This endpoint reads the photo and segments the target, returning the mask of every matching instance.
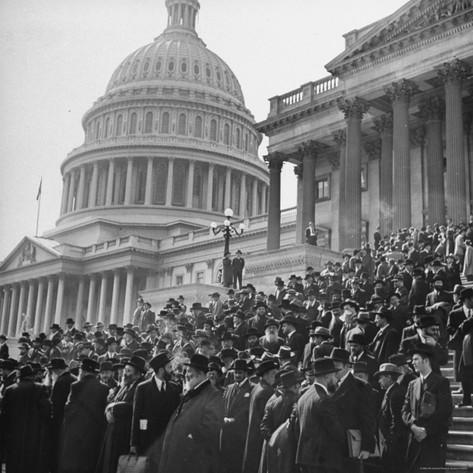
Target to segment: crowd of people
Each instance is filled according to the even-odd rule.
[[[120,462],[146,461],[151,473],[327,473],[364,471],[401,473],[445,466],[446,444],[453,408],[450,382],[442,376],[441,367],[447,363],[450,349],[454,354],[455,378],[461,382],[462,406],[470,406],[473,383],[473,288],[461,286],[461,276],[471,279],[473,225],[463,228],[450,226],[402,230],[384,239],[376,231],[373,249],[369,245],[344,256],[340,262],[328,262],[321,272],[308,267],[303,276],[275,277],[274,289],[265,293],[236,279],[236,288],[225,289],[226,294],[212,293],[206,306],[196,301],[187,306],[183,297],[171,299],[156,314],[149,303],[139,297],[130,323],[122,327],[87,322],[80,328],[68,317],[63,328],[54,323],[49,334],[21,334],[18,358],[10,357],[7,337],[0,336],[1,379],[0,446],[7,473],[115,473]]]

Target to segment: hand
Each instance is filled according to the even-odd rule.
[[[416,440],[416,441],[420,442],[425,439],[427,435],[426,432],[425,428],[424,428],[414,425],[411,426],[411,430],[413,433],[414,437]]]
[[[224,422],[225,424],[229,424],[235,422],[235,418],[232,418],[224,417]]]
[[[130,449],[130,455],[135,455],[136,457],[137,453],[137,450],[135,446],[131,446]]]
[[[106,419],[109,424],[114,423],[114,417],[111,410],[107,410],[105,413],[106,417]]]
[[[370,452],[362,450],[360,453],[358,458],[361,460],[367,460],[369,458],[370,454]]]

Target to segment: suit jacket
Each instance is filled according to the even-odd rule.
[[[437,343],[433,348],[434,354],[432,361],[432,368],[435,373],[440,374],[440,366],[445,365],[448,360],[448,350]],[[421,343],[421,337],[417,334],[413,336],[405,339],[401,342],[400,350],[402,353],[409,354],[413,348]]]
[[[152,311],[148,309],[142,313],[141,318],[140,328],[142,332],[146,331],[148,325],[155,324],[156,320],[156,314]]]
[[[296,464],[311,467],[315,470],[319,468],[331,468],[335,471],[342,470],[342,459],[340,453],[343,449],[346,439],[346,432],[337,411],[333,398],[330,398],[322,387],[314,384],[308,388],[298,401],[291,421],[294,425],[295,434],[297,439],[296,456]]]
[[[180,389],[174,384],[167,381],[165,392],[159,392],[154,376],[152,378],[139,384],[136,389],[133,402],[132,432],[131,433],[130,445],[136,447],[138,454],[144,454],[148,449],[163,433],[173,412],[180,402]],[[142,430],[140,427],[140,420],[147,419],[147,428]]]
[[[4,344],[0,345],[0,359],[8,359],[9,357],[9,348],[7,344],[8,343],[2,343]]]
[[[239,257],[234,257],[232,261],[232,267],[234,274],[241,273],[243,270],[245,264],[245,260],[243,258]]]
[[[275,290],[274,295],[276,299],[276,304],[279,305],[281,304],[287,292],[287,288],[283,288],[279,290],[277,289]]]
[[[449,304],[452,304],[452,299],[449,293],[443,290],[438,293],[435,291],[433,291],[427,294],[425,304],[426,307],[429,307],[437,303],[441,302],[445,302]]]
[[[379,365],[374,355],[366,350],[364,350],[362,354],[357,357],[356,361],[363,362],[367,364],[368,374],[369,374],[370,384],[373,380],[373,376],[374,374],[377,370]],[[351,355],[350,357],[350,361],[353,362],[355,361],[353,357]]]
[[[392,327],[388,325],[385,329],[379,330],[374,339],[369,346],[370,350],[376,358],[378,364],[387,363],[389,356],[397,352],[398,350],[400,339],[399,332]]]
[[[302,360],[302,358],[304,351],[306,341],[304,336],[296,331],[295,331],[286,338],[286,345],[290,347],[295,354],[295,358],[297,364]]]
[[[58,377],[51,391],[52,413],[52,421],[53,435],[59,435],[64,417],[64,409],[73,383],[78,379],[69,372],[66,372]]]
[[[346,432],[349,429],[360,429],[362,437],[361,444],[361,449],[366,451],[373,452],[375,444],[376,420],[376,409],[375,402],[371,387],[367,383],[355,378],[350,372],[338,387],[333,397],[341,421]],[[344,455],[348,458],[348,445],[345,439]]]

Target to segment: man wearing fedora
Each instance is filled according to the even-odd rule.
[[[174,473],[220,473],[219,439],[224,413],[223,399],[220,392],[212,386],[207,377],[209,359],[205,356],[196,354],[185,364],[186,368],[185,378],[187,387],[187,391],[172,416],[168,424],[164,435],[162,452],[159,467],[159,472]]]
[[[62,446],[59,461],[59,466],[58,470],[62,473],[89,473],[95,470],[105,429],[105,422],[104,411],[107,403],[108,387],[101,383],[97,377],[99,366],[97,361],[87,358],[82,360],[79,372],[79,380],[72,383],[69,397],[65,407],[62,437]]]
[[[284,341],[279,335],[279,322],[273,319],[267,319],[265,324],[264,331],[264,335],[259,339],[259,343],[263,349],[270,353],[274,355],[278,353],[280,346],[284,345]]]
[[[241,250],[237,250],[235,255],[232,261],[233,286],[236,289],[241,289],[242,285],[242,275],[245,264],[245,260],[242,256]]]
[[[140,324],[139,327],[141,332],[146,332],[147,328],[151,325],[155,324],[156,320],[156,314],[151,309],[151,304],[148,302],[144,302],[142,311],[141,316]]]
[[[260,363],[255,372],[259,378],[259,382],[251,392],[250,400],[248,428],[246,436],[242,473],[256,473],[258,470],[263,442],[263,437],[260,430],[260,426],[264,413],[265,405],[274,392],[274,387],[276,380],[276,376],[279,366],[275,359],[270,358]]]
[[[72,383],[76,382],[77,378],[71,374],[65,361],[64,358],[52,358],[47,366],[51,380],[52,386],[50,399],[52,404],[51,433],[51,473],[57,472],[60,443],[60,437],[62,425],[64,418],[64,410],[71,388]]]
[[[445,466],[447,437],[453,408],[450,388],[448,380],[437,373],[433,372],[432,361],[434,357],[434,351],[431,345],[419,344],[411,350],[413,367],[420,376],[409,384],[402,411],[402,418],[409,431],[409,438],[407,454],[408,471],[414,473],[428,469],[442,468]]]
[[[340,421],[332,395],[336,388],[339,370],[332,359],[323,357],[314,361],[313,366],[315,378],[314,384],[308,388],[298,401],[291,422],[294,427],[297,443],[295,461],[302,473],[336,473],[344,471],[341,456],[346,436],[344,428]]]
[[[249,380],[248,375],[249,367],[247,361],[243,359],[235,359],[231,364],[230,369],[233,373],[234,382],[226,387],[223,397],[224,403],[224,421],[222,429],[220,449],[222,457],[222,471],[225,473],[241,473],[245,442],[248,425],[249,416],[250,396],[252,390],[254,386]]]
[[[400,333],[391,325],[392,315],[390,311],[386,309],[375,312],[375,323],[378,330],[372,342],[370,343],[369,348],[375,357],[378,364],[387,363],[389,356],[397,352],[400,341]]]
[[[172,359],[168,352],[160,352],[149,362],[153,372],[153,377],[137,385],[133,400],[133,406],[132,427],[130,443],[130,452],[140,455],[150,455],[155,464],[159,462],[162,441],[161,437],[173,412],[179,403],[180,399],[180,388],[171,381],[171,365]]]
[[[298,364],[302,359],[306,342],[306,337],[297,331],[297,328],[299,324],[298,320],[293,316],[291,312],[287,312],[281,321],[281,326],[282,332],[285,337],[285,342],[288,347],[290,347],[292,352],[294,352],[295,359],[295,363]]]
[[[374,374],[378,367],[377,361],[375,357],[372,353],[368,351],[367,347],[366,338],[364,334],[360,333],[354,333],[350,335],[348,341],[348,345],[350,353],[350,363],[358,362],[362,362],[366,363],[368,371],[370,383],[372,383]]]
[[[133,356],[124,362],[123,376],[123,380],[117,392],[110,403],[106,407],[105,414],[107,425],[100,455],[95,472],[98,473],[116,473],[118,462],[119,457],[129,452],[133,405],[133,399],[137,385],[144,380],[144,375],[146,371],[146,361],[142,358],[138,356]]]
[[[381,436],[383,448],[382,454],[383,470],[387,473],[398,473],[405,470],[405,453],[407,446],[408,431],[402,419],[402,411],[405,395],[405,391],[397,381],[401,374],[400,368],[396,365],[392,363],[383,363],[375,374],[375,377],[384,393],[378,417],[378,425]]]

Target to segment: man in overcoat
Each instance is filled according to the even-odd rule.
[[[105,429],[105,420],[104,411],[107,403],[108,387],[100,382],[97,376],[99,365],[95,360],[87,358],[80,363],[79,380],[72,384],[70,394],[65,407],[61,450],[58,469],[60,473],[90,473],[94,471],[97,463]]]
[[[158,471],[168,473],[220,473],[219,439],[224,413],[223,399],[219,391],[213,387],[207,378],[208,364],[208,358],[196,353],[186,365],[186,379],[188,390],[170,419],[164,435],[162,454]]]

